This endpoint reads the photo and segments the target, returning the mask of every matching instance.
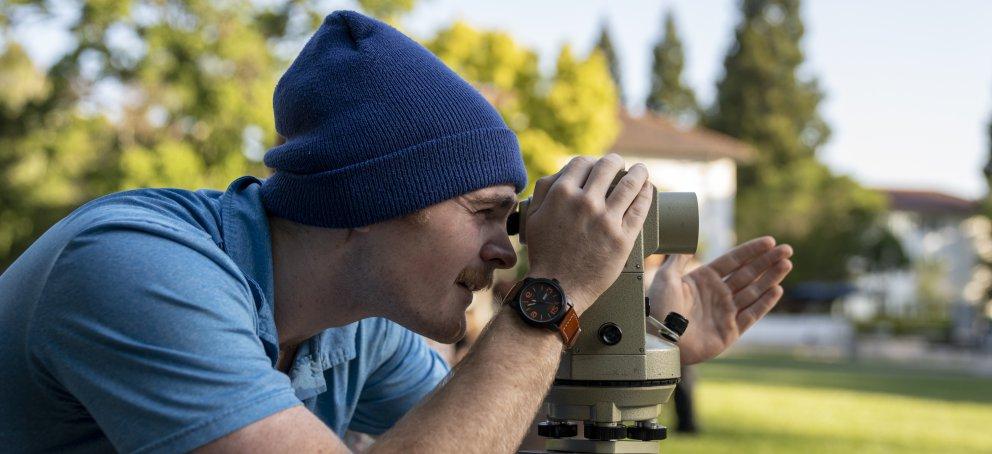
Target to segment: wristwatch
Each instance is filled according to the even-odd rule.
[[[522,318],[527,324],[558,332],[561,336],[567,350],[574,345],[581,330],[579,324],[578,317],[572,305],[568,300],[564,291],[556,279],[540,278],[526,278],[514,284],[504,300],[504,304],[510,305]]]

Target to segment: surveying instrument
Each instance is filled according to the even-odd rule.
[[[546,438],[545,449],[551,452],[587,453],[659,453],[659,441],[667,438],[667,428],[657,422],[663,405],[668,402],[680,377],[680,355],[677,343],[689,323],[681,314],[671,312],[660,322],[650,315],[650,302],[644,291],[644,259],[653,254],[695,254],[698,240],[698,202],[694,192],[655,192],[649,214],[619,277],[580,318],[581,334],[572,348],[564,352],[553,384],[540,410],[547,419],[538,425],[539,435]],[[510,235],[519,234],[520,243],[526,243],[526,213],[531,199],[520,202],[517,210],[507,222]],[[621,172],[612,183],[614,187],[625,172]]]

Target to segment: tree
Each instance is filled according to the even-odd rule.
[[[976,237],[978,256],[982,266],[976,270],[972,277],[972,281],[981,288],[981,295],[976,297],[979,301],[978,310],[986,314],[992,313],[992,247],[988,247],[992,244],[992,118],[987,125],[988,151],[988,159],[982,171],[987,183],[987,189],[986,196],[980,202],[980,213],[984,219],[984,227],[980,229]]]
[[[991,118],[986,128],[986,132],[988,139],[988,159],[982,170],[983,174],[986,179],[986,181],[989,191],[985,201],[986,205],[985,206],[988,214],[992,215],[992,204],[988,203],[992,200],[992,120]]]
[[[228,1],[70,0],[61,2],[41,1],[0,2],[0,188],[0,271],[6,269],[43,231],[82,203],[115,190],[146,186],[223,189],[233,178],[246,174],[263,176],[268,172],[260,162],[263,152],[276,141],[270,103],[275,82],[292,57],[279,49],[298,47],[323,19],[325,11],[314,2],[298,0],[281,2]],[[50,20],[57,15],[54,9],[80,11],[68,29],[74,45],[48,69],[37,68],[16,40],[18,24]],[[411,9],[416,0],[356,0],[364,9],[392,20]]]
[[[0,128],[0,250],[0,273],[25,250],[33,240],[52,224],[81,203],[115,189],[118,172],[114,153],[105,151],[116,149],[116,139],[106,118],[86,113],[78,107],[76,91],[80,84],[73,84],[70,79],[79,80],[83,75],[79,68],[64,64],[53,68],[47,74],[37,67],[14,37],[10,26],[31,17],[46,13],[42,6],[0,3]],[[58,70],[68,75],[62,78],[53,76]]]
[[[886,200],[881,194],[865,189],[849,178],[834,175],[816,159],[816,151],[829,138],[829,129],[818,113],[818,105],[824,96],[815,79],[802,80],[797,73],[804,59],[800,44],[804,29],[799,13],[799,0],[744,0],[741,4],[742,19],[735,31],[736,40],[724,61],[725,74],[719,83],[716,102],[705,120],[707,126],[749,143],[758,151],[753,163],[739,166],[736,217],[738,234],[743,237],[771,234],[793,245],[797,252],[793,259],[796,266],[788,282],[807,280],[843,280],[849,277],[851,258],[872,260],[873,240],[886,235],[868,234],[881,228],[879,216],[886,208]]]
[[[611,33],[608,22],[604,19],[601,24],[600,33],[595,46],[603,55],[606,59],[612,79],[616,87],[619,99],[622,104],[626,101],[622,81],[622,75],[619,60],[612,42]]]
[[[646,100],[646,108],[655,113],[671,116],[686,121],[695,121],[699,115],[699,107],[693,90],[684,83],[682,76],[685,60],[682,42],[678,34],[673,12],[669,11],[665,15],[663,36],[655,45],[652,51],[653,57],[650,92]]]
[[[416,0],[356,0],[363,11],[384,21],[392,25],[396,26],[400,17],[411,12],[416,3]]]
[[[519,45],[506,33],[476,30],[462,22],[455,22],[424,44],[457,72],[478,87],[489,97],[511,128],[517,133],[530,180],[529,192],[537,178],[556,172],[566,157],[573,154],[594,155],[603,153],[614,140],[619,129],[617,96],[605,56],[595,51],[585,58],[577,58],[568,45],[559,53],[555,73],[549,76],[540,74],[536,52]]]

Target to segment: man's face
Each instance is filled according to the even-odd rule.
[[[513,186],[504,185],[486,188],[439,203],[413,215],[375,225],[371,230],[379,263],[373,277],[381,286],[376,293],[385,299],[381,305],[386,308],[387,317],[414,331],[440,342],[452,343],[464,336],[466,328],[465,311],[472,301],[472,292],[491,287],[494,269],[512,267],[516,262],[516,256],[506,231],[506,219],[517,203]]]

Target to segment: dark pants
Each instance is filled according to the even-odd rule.
[[[698,431],[695,419],[695,415],[692,395],[695,381],[695,370],[690,366],[686,366],[681,369],[682,378],[680,382],[676,387],[674,394],[675,407],[677,420],[676,431],[687,433],[694,433]]]

